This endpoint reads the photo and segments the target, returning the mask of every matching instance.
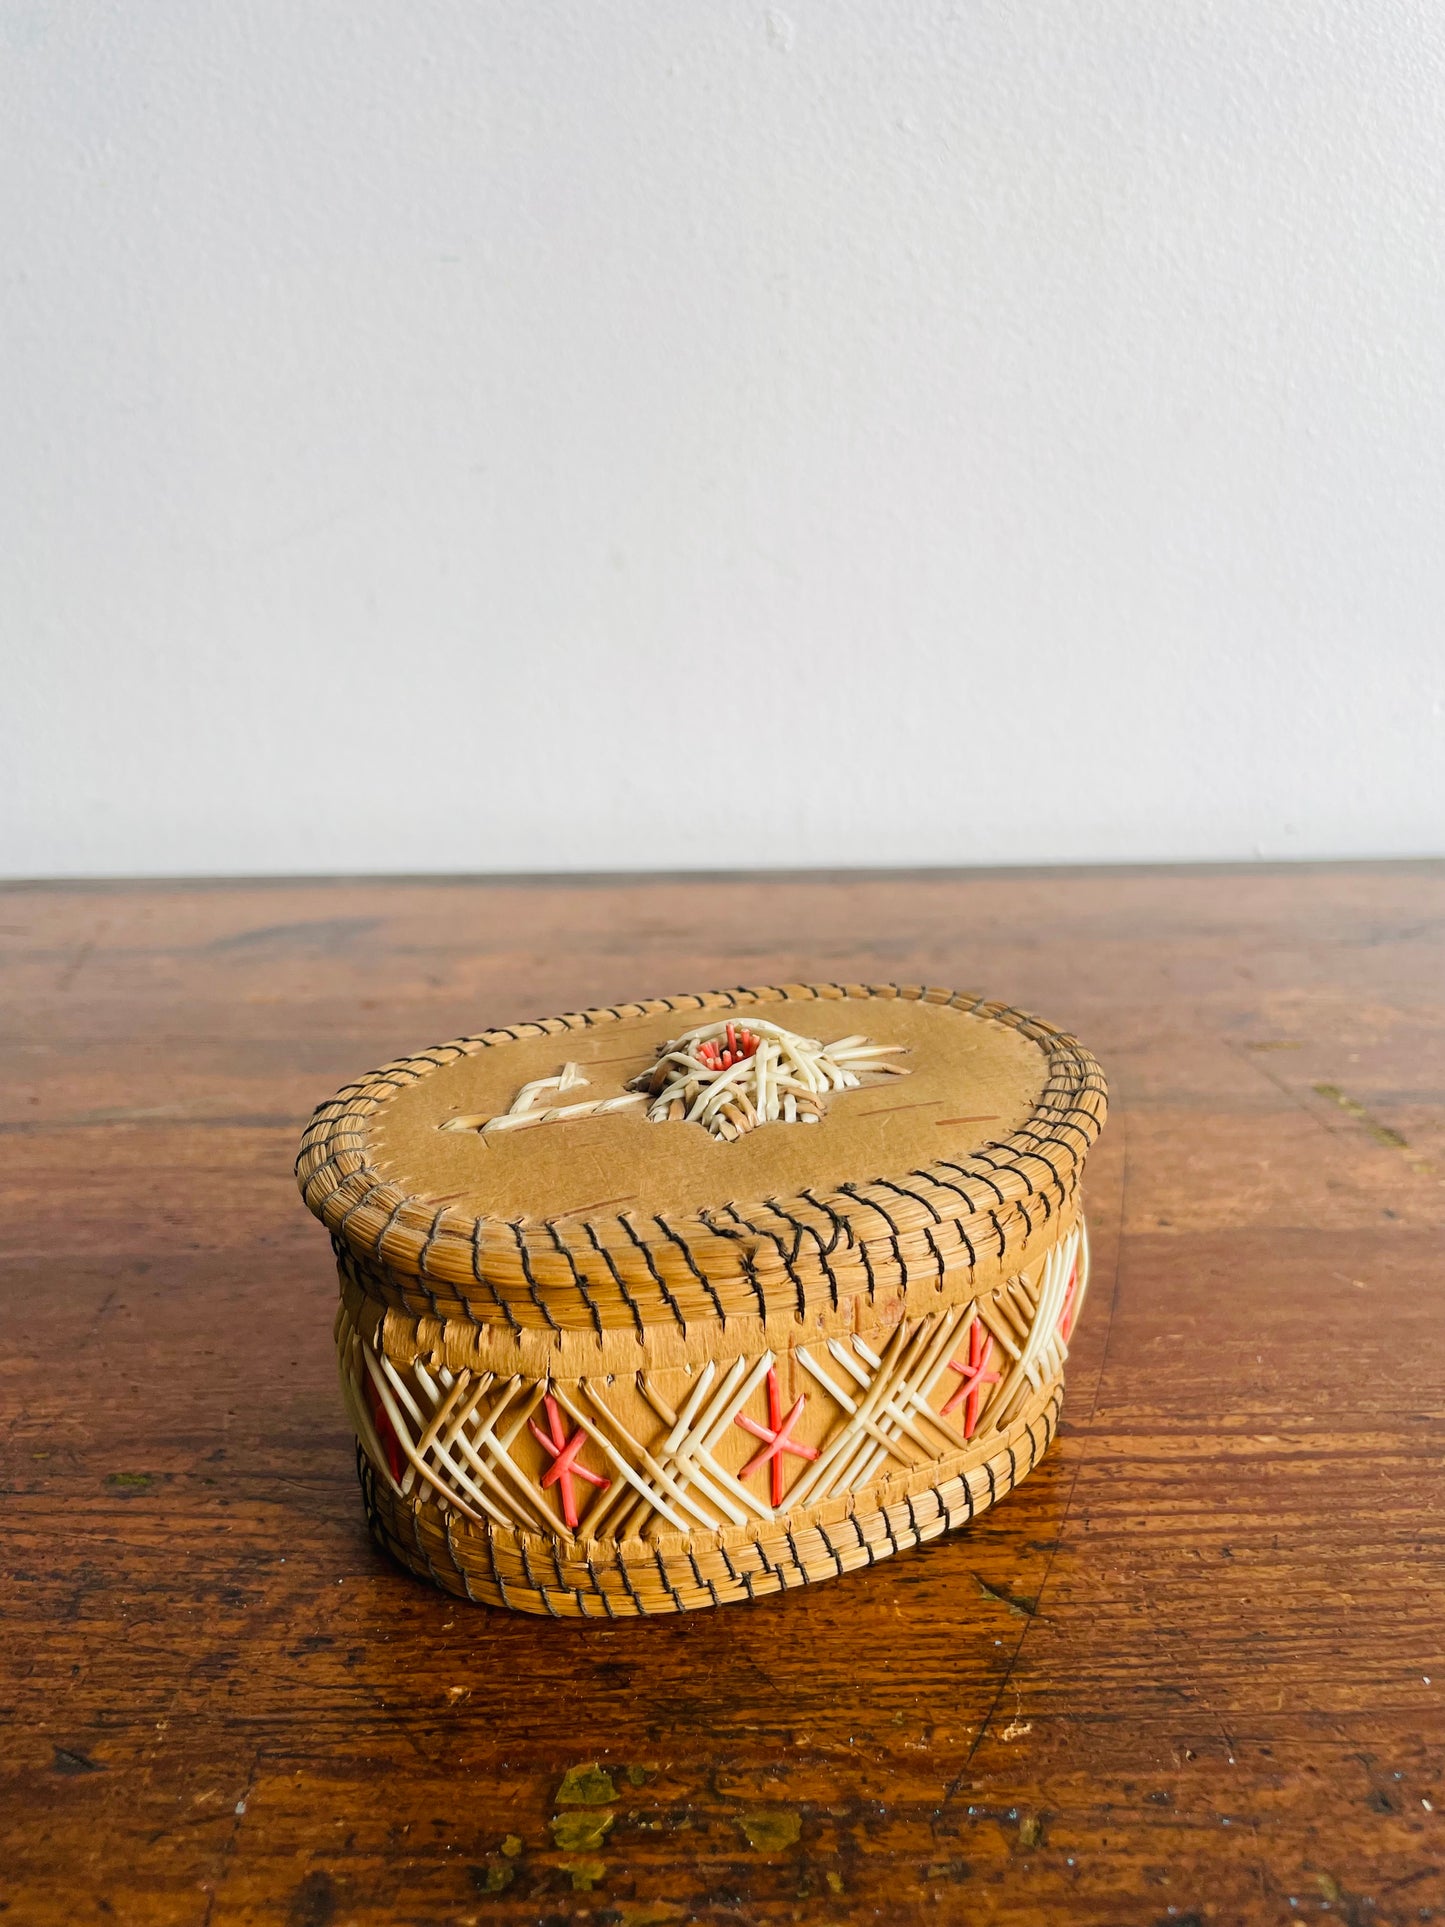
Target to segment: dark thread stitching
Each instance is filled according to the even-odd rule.
[[[424,1276],[426,1272],[428,1256],[433,1245],[437,1239],[441,1223],[448,1207],[444,1205],[437,1209],[419,1253],[417,1262],[419,1273]]]
[[[1003,1207],[1007,1202],[1006,1192],[991,1177],[981,1172],[975,1174],[981,1183],[987,1186],[994,1193],[998,1207]],[[994,1170],[1001,1168],[990,1162],[989,1169]]]
[[[377,1191],[385,1189],[385,1185],[379,1180],[370,1185],[360,1198],[345,1211],[336,1228],[335,1235],[344,1240],[347,1228],[353,1215],[364,1207]]]
[[[965,1474],[963,1478],[963,1484],[964,1492],[967,1503],[966,1522],[971,1522],[975,1515],[975,1501],[971,1481],[971,1475]]]
[[[559,1255],[564,1258],[572,1275],[572,1279],[590,1314],[596,1334],[600,1340],[603,1334],[603,1324],[600,1311],[591,1296],[585,1279],[582,1275],[574,1255],[566,1245],[555,1222],[549,1219],[543,1221],[543,1227]]]
[[[867,1296],[871,1306],[875,1298],[876,1282],[866,1242],[860,1241],[857,1248],[862,1261],[867,1279]]]
[[[386,1237],[394,1227],[408,1200],[402,1196],[393,1207],[387,1221],[378,1234],[374,1242],[373,1251],[378,1262],[383,1264],[387,1263],[381,1248]]]
[[[518,1548],[526,1581],[538,1595],[550,1616],[556,1618],[561,1617],[551,1601],[545,1586],[538,1581],[532,1571],[528,1554],[525,1536],[518,1534]]]
[[[937,1243],[931,1227],[925,1227],[924,1235],[930,1250],[934,1257],[938,1267],[937,1289],[941,1291],[944,1286],[946,1275],[946,1268],[943,1254]]]
[[[895,1535],[888,1507],[886,1504],[879,1507],[880,1516],[884,1524],[885,1533],[892,1551],[895,1555],[902,1549]]]
[[[1025,1169],[1021,1161],[1016,1158],[1011,1167],[1011,1171],[1023,1187],[1027,1195],[1032,1195],[1036,1192],[1037,1187]],[[1026,1151],[1021,1154],[1026,1157],[1032,1157],[1034,1153]]]
[[[413,1512],[412,1519],[414,1540],[418,1554],[424,1563],[429,1580],[441,1590],[448,1590],[430,1555],[423,1544],[420,1535],[420,1521],[419,1514]],[[443,1522],[445,1526],[445,1516]]]
[[[655,1563],[664,1588],[671,1594],[676,1611],[683,1614],[686,1610],[679,1592],[669,1577],[660,1547],[654,1546]]]
[[[689,1546],[687,1550],[687,1555],[693,1570],[699,1589],[706,1590],[711,1596],[714,1606],[722,1603],[717,1592],[716,1585],[709,1579],[704,1577],[693,1549]]]
[[[801,1319],[806,1315],[806,1295],[804,1281],[796,1267],[796,1261],[801,1247],[802,1227],[778,1207],[774,1201],[768,1200],[767,1205],[794,1228],[794,1248],[791,1255],[785,1250],[782,1238],[777,1233],[744,1220],[730,1203],[726,1208],[737,1223],[743,1225],[757,1237],[768,1239],[777,1249],[785,1273],[793,1285],[796,1302],[796,1314]],[[766,1317],[766,1308],[761,1314]]]
[[[886,1223],[896,1242],[899,1231],[898,1225],[882,1205],[871,1199],[863,1197],[857,1185],[845,1182],[838,1187],[840,1191],[865,1208],[873,1210]]]
[[[350,1088],[371,1098],[371,1107],[364,1115],[370,1115],[380,1101],[372,1095],[376,1086],[386,1086],[399,1093],[407,1089],[420,1080],[421,1073],[409,1074],[406,1082],[400,1084],[394,1075],[378,1073],[364,1083]],[[390,1068],[402,1072],[408,1072],[409,1068],[406,1064],[399,1064]]]
[[[611,1255],[602,1245],[590,1220],[584,1223],[584,1231],[589,1241],[605,1264],[632,1314],[639,1343],[644,1340],[644,1327],[641,1313]],[[580,1269],[578,1276],[579,1288],[582,1284]]]
[[[616,1553],[618,1572],[622,1579],[624,1589],[636,1605],[638,1616],[645,1616],[646,1608],[633,1583],[625,1561],[622,1556],[619,1543]]]
[[[465,1566],[456,1556],[454,1551],[453,1556],[462,1585],[465,1596],[470,1603],[478,1603],[472,1587],[469,1574]]]
[[[337,1146],[329,1151],[327,1156],[312,1169],[306,1181],[308,1192],[324,1174],[335,1166],[341,1147]],[[293,1166],[293,1170],[299,1174],[301,1160],[309,1148],[304,1144]]]
[[[960,1199],[971,1215],[977,1209],[970,1194],[960,1186],[935,1175],[935,1169],[942,1168],[958,1171],[963,1175],[962,1168],[954,1164],[941,1161],[939,1166],[928,1170],[917,1168],[910,1171],[909,1175],[916,1175],[948,1191]]]
[[[537,1283],[531,1269],[529,1250],[522,1231],[522,1220],[504,1220],[513,1233],[516,1242],[525,1282],[532,1302],[539,1311],[548,1327],[560,1336],[560,1329],[540,1295]]]
[[[607,1617],[614,1620],[617,1616],[608,1593],[599,1580],[592,1558],[589,1554],[585,1563],[593,1591],[601,1600]]]
[[[1053,1158],[1046,1158],[1040,1149],[1032,1153],[1052,1178],[1060,1190],[1064,1192],[1064,1181],[1056,1169]]]
[[[930,1200],[892,1180],[880,1179],[875,1181],[886,1189],[902,1197],[908,1198],[921,1204],[930,1214],[934,1223],[939,1224],[945,1220]]]
[[[836,1576],[843,1576],[845,1568],[840,1555],[824,1526],[820,1524],[815,1528],[827,1551],[834,1561]]]
[[[783,1255],[785,1266],[790,1270],[796,1267],[800,1256],[805,1230],[804,1225],[785,1210],[774,1196],[764,1201],[767,1208],[784,1221],[793,1231],[792,1251]],[[822,1248],[821,1235],[811,1228],[805,1228],[811,1231],[821,1254]]]
[[[523,1328],[515,1316],[507,1300],[503,1298],[496,1285],[484,1276],[481,1266],[481,1223],[478,1219],[474,1224],[471,1238],[473,1275],[479,1285],[488,1290],[493,1300],[503,1313],[509,1327],[514,1334],[520,1334]],[[472,1309],[468,1303],[469,1314]]]
[[[743,1268],[744,1276],[757,1301],[759,1316],[766,1319],[768,1309],[766,1299],[757,1275],[756,1264],[751,1252],[745,1247],[749,1232],[717,1223],[715,1213],[700,1209],[697,1214],[698,1219],[708,1231],[740,1245],[739,1258]]]
[[[687,1328],[686,1320],[680,1306],[669,1289],[648,1248],[635,1229],[627,1216],[623,1213],[618,1220],[629,1238],[642,1257],[645,1265],[660,1294],[686,1338]]]
[[[672,1244],[681,1251],[690,1271],[710,1298],[721,1325],[726,1328],[726,1315],[715,1287],[698,1266],[685,1240],[670,1228],[660,1215],[654,1215],[653,1221]]]
[[[833,1230],[833,1234],[824,1252],[824,1256],[831,1256],[841,1242],[848,1246],[852,1246],[853,1240],[851,1228],[846,1220],[842,1217],[824,1200],[817,1197],[811,1189],[802,1189],[800,1196],[824,1214],[829,1220]]]
[[[425,1301],[424,1309],[440,1321],[445,1319],[439,1301],[426,1282],[419,1279],[415,1281]],[[409,1309],[417,1309],[416,1300],[416,1293],[412,1293],[403,1298]]]
[[[805,1302],[802,1281],[796,1269],[805,1235],[812,1238],[816,1247],[819,1265],[827,1281],[832,1308],[836,1310],[839,1303],[837,1277],[828,1260],[837,1238],[825,1246],[821,1232],[814,1226],[794,1217],[774,1197],[767,1201],[767,1207],[794,1229],[794,1249],[786,1262],[798,1291],[798,1313],[801,1318],[805,1313]]]

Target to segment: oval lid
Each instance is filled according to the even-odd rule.
[[[744,1272],[761,1305],[758,1258],[777,1272],[782,1303],[803,1273],[837,1282],[826,1253],[841,1249],[866,1261],[869,1240],[926,1242],[939,1276],[972,1267],[981,1239],[999,1262],[1073,1195],[1081,1162],[1105,1119],[1105,1083],[1096,1061],[1070,1037],[1009,1007],[935,988],[820,984],[740,989],[592,1010],[481,1033],[388,1065],[319,1107],[304,1137],[296,1175],[306,1203],[350,1252],[400,1278],[488,1288],[485,1304],[460,1293],[471,1317],[528,1323],[528,1302],[552,1325],[555,1294],[580,1291],[595,1324],[587,1277],[625,1300],[627,1323],[651,1322],[627,1287],[627,1272],[654,1286],[675,1317],[669,1277],[688,1285]],[[895,1047],[906,1074],[831,1093],[818,1125],[771,1123],[728,1142],[695,1123],[649,1121],[642,1107],[495,1132],[454,1124],[508,1112],[523,1087],[575,1065],[586,1084],[533,1102],[570,1104],[620,1097],[682,1031],[747,1012],[828,1044],[858,1034]],[[948,1225],[952,1244],[930,1232]]]

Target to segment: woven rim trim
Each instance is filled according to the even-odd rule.
[[[890,985],[789,984],[704,993],[589,1010],[476,1034],[388,1064],[319,1106],[303,1136],[295,1172],[302,1197],[332,1233],[339,1255],[352,1254],[378,1273],[377,1295],[419,1313],[552,1332],[633,1328],[640,1340],[650,1326],[808,1312],[928,1275],[947,1302],[966,1292],[975,1265],[1001,1263],[1072,1200],[1084,1160],[1107,1116],[1107,1088],[1097,1061],[1074,1038],[1014,1007],[946,989]],[[1017,1031],[1037,1044],[1046,1057],[1046,1083],[1021,1128],[957,1161],[939,1159],[900,1173],[838,1188],[641,1220],[630,1214],[504,1220],[437,1205],[382,1180],[366,1155],[368,1121],[394,1095],[460,1058],[517,1039],[595,1028],[621,1019],[847,998],[903,998],[958,1010]]]

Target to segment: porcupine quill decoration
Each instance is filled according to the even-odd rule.
[[[665,1044],[654,1065],[634,1079],[624,1095],[540,1109],[535,1106],[544,1092],[564,1093],[588,1084],[577,1063],[567,1063],[558,1076],[523,1085],[508,1112],[487,1118],[456,1117],[441,1128],[492,1133],[645,1106],[651,1122],[687,1121],[702,1124],[715,1138],[733,1140],[760,1126],[775,1123],[818,1124],[830,1094],[886,1078],[907,1075],[907,1067],[883,1061],[905,1047],[873,1043],[861,1033],[827,1044],[757,1018],[746,1024],[730,1018],[691,1029]]]

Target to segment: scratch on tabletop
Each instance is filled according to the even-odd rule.
[[[1335,1105],[1348,1116],[1359,1122],[1374,1141],[1384,1147],[1401,1151],[1406,1163],[1419,1175],[1433,1177],[1437,1174],[1434,1166],[1412,1149],[1408,1141],[1401,1133],[1377,1119],[1366,1106],[1332,1083],[1320,1082],[1313,1085],[1314,1092]]]
[[[207,1884],[207,1900],[201,1927],[210,1927],[216,1898],[225,1877],[229,1862],[233,1856],[242,1823],[251,1798],[263,1750],[257,1746],[253,1753],[244,1789],[233,1810],[232,1823],[226,1839],[219,1849],[214,1875]]]
[[[55,984],[56,991],[63,994],[71,989],[82,968],[94,952],[96,947],[96,939],[88,939],[80,947],[77,953],[59,972]]]

